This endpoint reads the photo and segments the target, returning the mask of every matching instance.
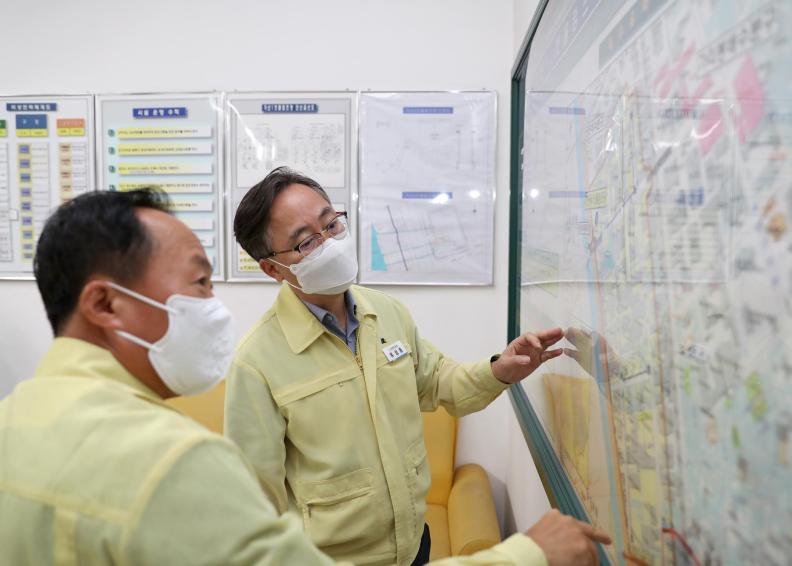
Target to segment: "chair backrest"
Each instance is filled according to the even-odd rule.
[[[212,431],[222,434],[223,430],[225,386],[225,382],[222,382],[217,386],[205,393],[195,396],[173,398],[167,401],[168,404],[174,407],[184,414],[190,417]]]
[[[423,413],[423,420],[424,436],[431,473],[431,486],[426,500],[430,504],[447,505],[448,499],[453,482],[454,474],[456,440],[457,430],[457,419],[449,414],[442,407],[431,413]]]

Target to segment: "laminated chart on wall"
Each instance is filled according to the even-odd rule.
[[[462,284],[483,285],[492,284],[496,124],[496,94],[492,92],[424,92],[420,93],[363,93],[360,100],[360,278],[363,283],[390,284]]]
[[[602,2],[550,2],[532,42],[526,72],[521,218],[519,299],[521,331],[558,325],[573,329],[568,347],[579,350],[578,361],[563,357],[524,382],[525,390],[589,519],[612,534],[615,544],[605,550],[613,564],[789,564],[792,553],[792,337],[792,160],[792,3],[767,0],[700,2],[659,0]]]
[[[169,195],[176,216],[192,229],[201,242],[213,267],[213,279],[221,279],[224,275],[222,193],[222,98],[216,93],[196,94],[175,93],[138,95],[98,95],[96,102],[97,122],[99,187],[104,190],[125,191],[148,186],[158,187]]]
[[[354,190],[356,174],[355,136],[357,128],[355,112],[355,93],[321,93],[234,93],[227,96],[227,119],[229,145],[227,170],[229,182],[228,229],[227,242],[230,271],[229,276],[232,280],[272,280],[261,272],[258,263],[237,244],[233,235],[233,220],[237,207],[248,190],[265,178],[270,171],[281,166],[287,166],[317,181],[326,191],[337,211],[348,211],[353,233],[357,216]]]
[[[60,204],[93,189],[93,96],[51,96],[44,95],[24,97],[0,97],[0,278],[31,277],[36,243],[49,215]]]

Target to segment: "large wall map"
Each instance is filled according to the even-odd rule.
[[[792,553],[792,244],[788,227],[792,213],[792,47],[787,31],[792,23],[792,3],[777,1],[641,1],[627,2],[592,1],[550,3],[534,37],[528,62],[523,151],[520,326],[523,331],[557,324],[567,328],[570,354],[525,383],[526,391],[590,520],[615,535],[608,557],[616,564],[788,564]]]

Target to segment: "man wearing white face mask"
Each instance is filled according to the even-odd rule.
[[[225,376],[234,342],[229,312],[212,295],[212,267],[197,237],[182,223],[167,213],[163,195],[146,189],[124,193],[99,192],[81,196],[59,208],[48,221],[39,239],[34,272],[55,339],[32,379],[19,384],[11,395],[0,401],[0,563],[12,565],[211,564],[236,565],[267,564],[329,564],[333,562],[312,546],[295,518],[277,515],[238,448],[226,439],[208,431],[162,402],[164,398],[205,391]]]
[[[313,180],[286,168],[277,168],[245,195],[237,210],[234,225],[236,239],[266,274],[283,284],[275,304],[240,342],[227,381],[225,432],[251,459],[262,485],[269,488],[280,510],[292,509],[302,517],[305,530],[318,547],[335,558],[362,564],[423,564],[429,560],[430,536],[425,524],[426,498],[430,479],[422,433],[421,411],[431,411],[442,405],[452,414],[463,415],[483,408],[509,386],[533,372],[541,363],[562,353],[549,348],[563,337],[561,328],[519,337],[501,355],[464,365],[444,356],[420,336],[405,306],[381,292],[352,285],[357,272],[356,254],[345,213],[334,210],[325,191]],[[526,563],[541,563],[552,552],[542,540],[519,537],[503,544],[522,545]]]

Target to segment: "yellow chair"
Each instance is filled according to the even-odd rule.
[[[495,507],[487,474],[482,467],[476,464],[466,464],[454,470],[457,429],[457,419],[449,415],[443,408],[431,413],[424,413],[424,436],[431,473],[432,482],[427,498],[426,520],[429,526],[432,542],[430,556],[432,560],[449,556],[468,555],[490,547],[500,542],[500,532]]]
[[[467,555],[492,546],[500,541],[500,532],[488,478],[485,471],[477,464],[466,464],[454,471],[457,420],[441,408],[432,413],[424,413],[424,434],[431,474],[432,483],[427,498],[426,521],[429,525],[432,543],[430,556],[432,560],[453,555]],[[171,399],[168,403],[214,432],[222,433],[225,387],[222,383],[210,391],[198,396]]]
[[[210,430],[219,434],[223,432],[224,409],[225,383],[224,381],[209,391],[200,395],[188,397],[179,397],[167,400],[167,403],[177,409],[184,414],[192,418]]]

